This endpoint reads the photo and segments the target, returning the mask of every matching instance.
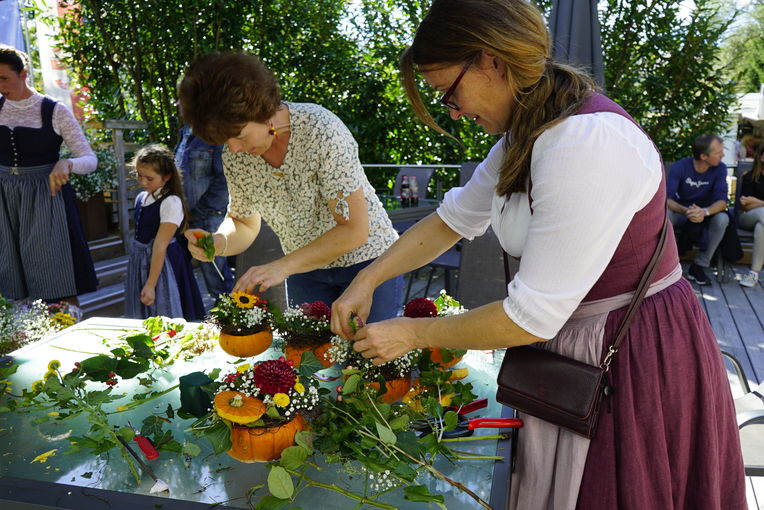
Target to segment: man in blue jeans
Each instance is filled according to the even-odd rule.
[[[196,228],[211,232],[215,232],[224,219],[229,199],[221,158],[223,145],[209,145],[193,135],[190,126],[184,125],[180,131],[179,141],[175,150],[177,167],[182,171],[184,192],[189,211],[189,228]],[[214,262],[225,278],[223,281],[211,263],[200,263],[201,270],[209,294],[216,302],[220,294],[229,293],[233,287],[234,281],[232,272],[227,263],[226,257],[216,257]]]
[[[730,219],[726,213],[728,192],[727,181],[727,166],[721,161],[724,156],[723,140],[714,134],[703,134],[693,141],[693,156],[677,161],[671,168],[667,183],[667,202],[669,218],[675,227],[685,226],[685,228],[697,226],[701,232],[707,230],[707,242],[703,251],[698,252],[688,271],[687,277],[700,285],[710,285],[710,280],[703,269],[709,267],[711,258],[722,240]]]

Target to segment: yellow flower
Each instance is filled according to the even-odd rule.
[[[259,299],[254,295],[244,292],[237,291],[232,293],[231,296],[234,302],[238,308],[249,309],[253,308]]]
[[[57,450],[58,449],[54,449],[46,452],[40,455],[39,455],[32,460],[31,463],[37,462],[44,463],[47,461],[48,457],[53,456]]]
[[[58,369],[61,365],[60,361],[56,360],[51,360],[48,364],[48,370],[50,371],[54,371]]]
[[[249,370],[250,369],[250,365],[248,364],[242,364],[237,367],[237,372],[242,373],[243,373]]]
[[[294,388],[297,392],[301,394],[304,393],[305,389],[305,388],[301,383],[297,382],[294,386]]]
[[[290,401],[290,400],[287,394],[281,393],[277,393],[273,396],[273,400],[276,405],[280,407],[285,407],[289,405]]]
[[[128,406],[124,405],[121,405],[116,408],[116,412],[121,412],[126,411],[129,409]]]
[[[55,377],[58,378],[58,374],[53,370],[49,370],[44,374],[43,379],[46,380],[51,377]]]
[[[60,413],[58,412],[52,411],[48,413],[48,416],[53,417],[58,417]]]
[[[32,390],[36,392],[39,392],[43,390],[45,384],[43,380],[38,380],[32,383]]]

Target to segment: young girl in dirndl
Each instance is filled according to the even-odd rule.
[[[193,274],[188,253],[181,244],[180,232],[185,229],[187,217],[181,179],[173,153],[163,145],[149,145],[139,150],[133,161],[138,183],[145,190],[136,197],[134,216],[135,235],[129,261],[126,284],[125,317],[144,318],[161,315],[173,318],[182,317],[189,321],[200,320],[204,314],[200,292]]]

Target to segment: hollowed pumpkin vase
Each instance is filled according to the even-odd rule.
[[[219,343],[221,348],[227,353],[233,356],[245,358],[260,354],[269,348],[272,342],[273,336],[271,330],[264,330],[262,331],[248,335],[237,335],[221,332],[219,336]]]
[[[407,394],[411,387],[411,375],[401,378],[390,379],[386,381],[386,387],[387,391],[381,395],[381,398],[384,403],[391,404],[401,399],[405,395]],[[380,386],[378,382],[372,382],[368,384],[374,389],[379,390]]]
[[[443,349],[439,348],[429,348],[429,354],[430,358],[433,362],[437,363],[446,368],[449,368],[457,364],[464,356],[456,356],[452,355],[451,361],[447,362],[443,362]]]
[[[319,362],[326,368],[330,368],[333,364],[328,357],[328,349],[332,346],[331,342],[327,342],[315,347],[307,346],[295,348],[289,345],[285,347],[285,358],[293,362],[293,367],[298,368],[301,364],[301,359],[304,352],[312,350]]]
[[[236,460],[246,463],[267,462],[279,459],[284,449],[295,444],[295,434],[305,428],[306,424],[304,418],[298,414],[294,419],[282,425],[274,427],[248,427],[233,425],[231,433],[232,448],[226,452]]]

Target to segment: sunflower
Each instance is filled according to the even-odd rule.
[[[232,293],[231,296],[234,302],[238,308],[247,309],[252,309],[259,300],[258,300],[257,296],[244,292],[237,291]]]

